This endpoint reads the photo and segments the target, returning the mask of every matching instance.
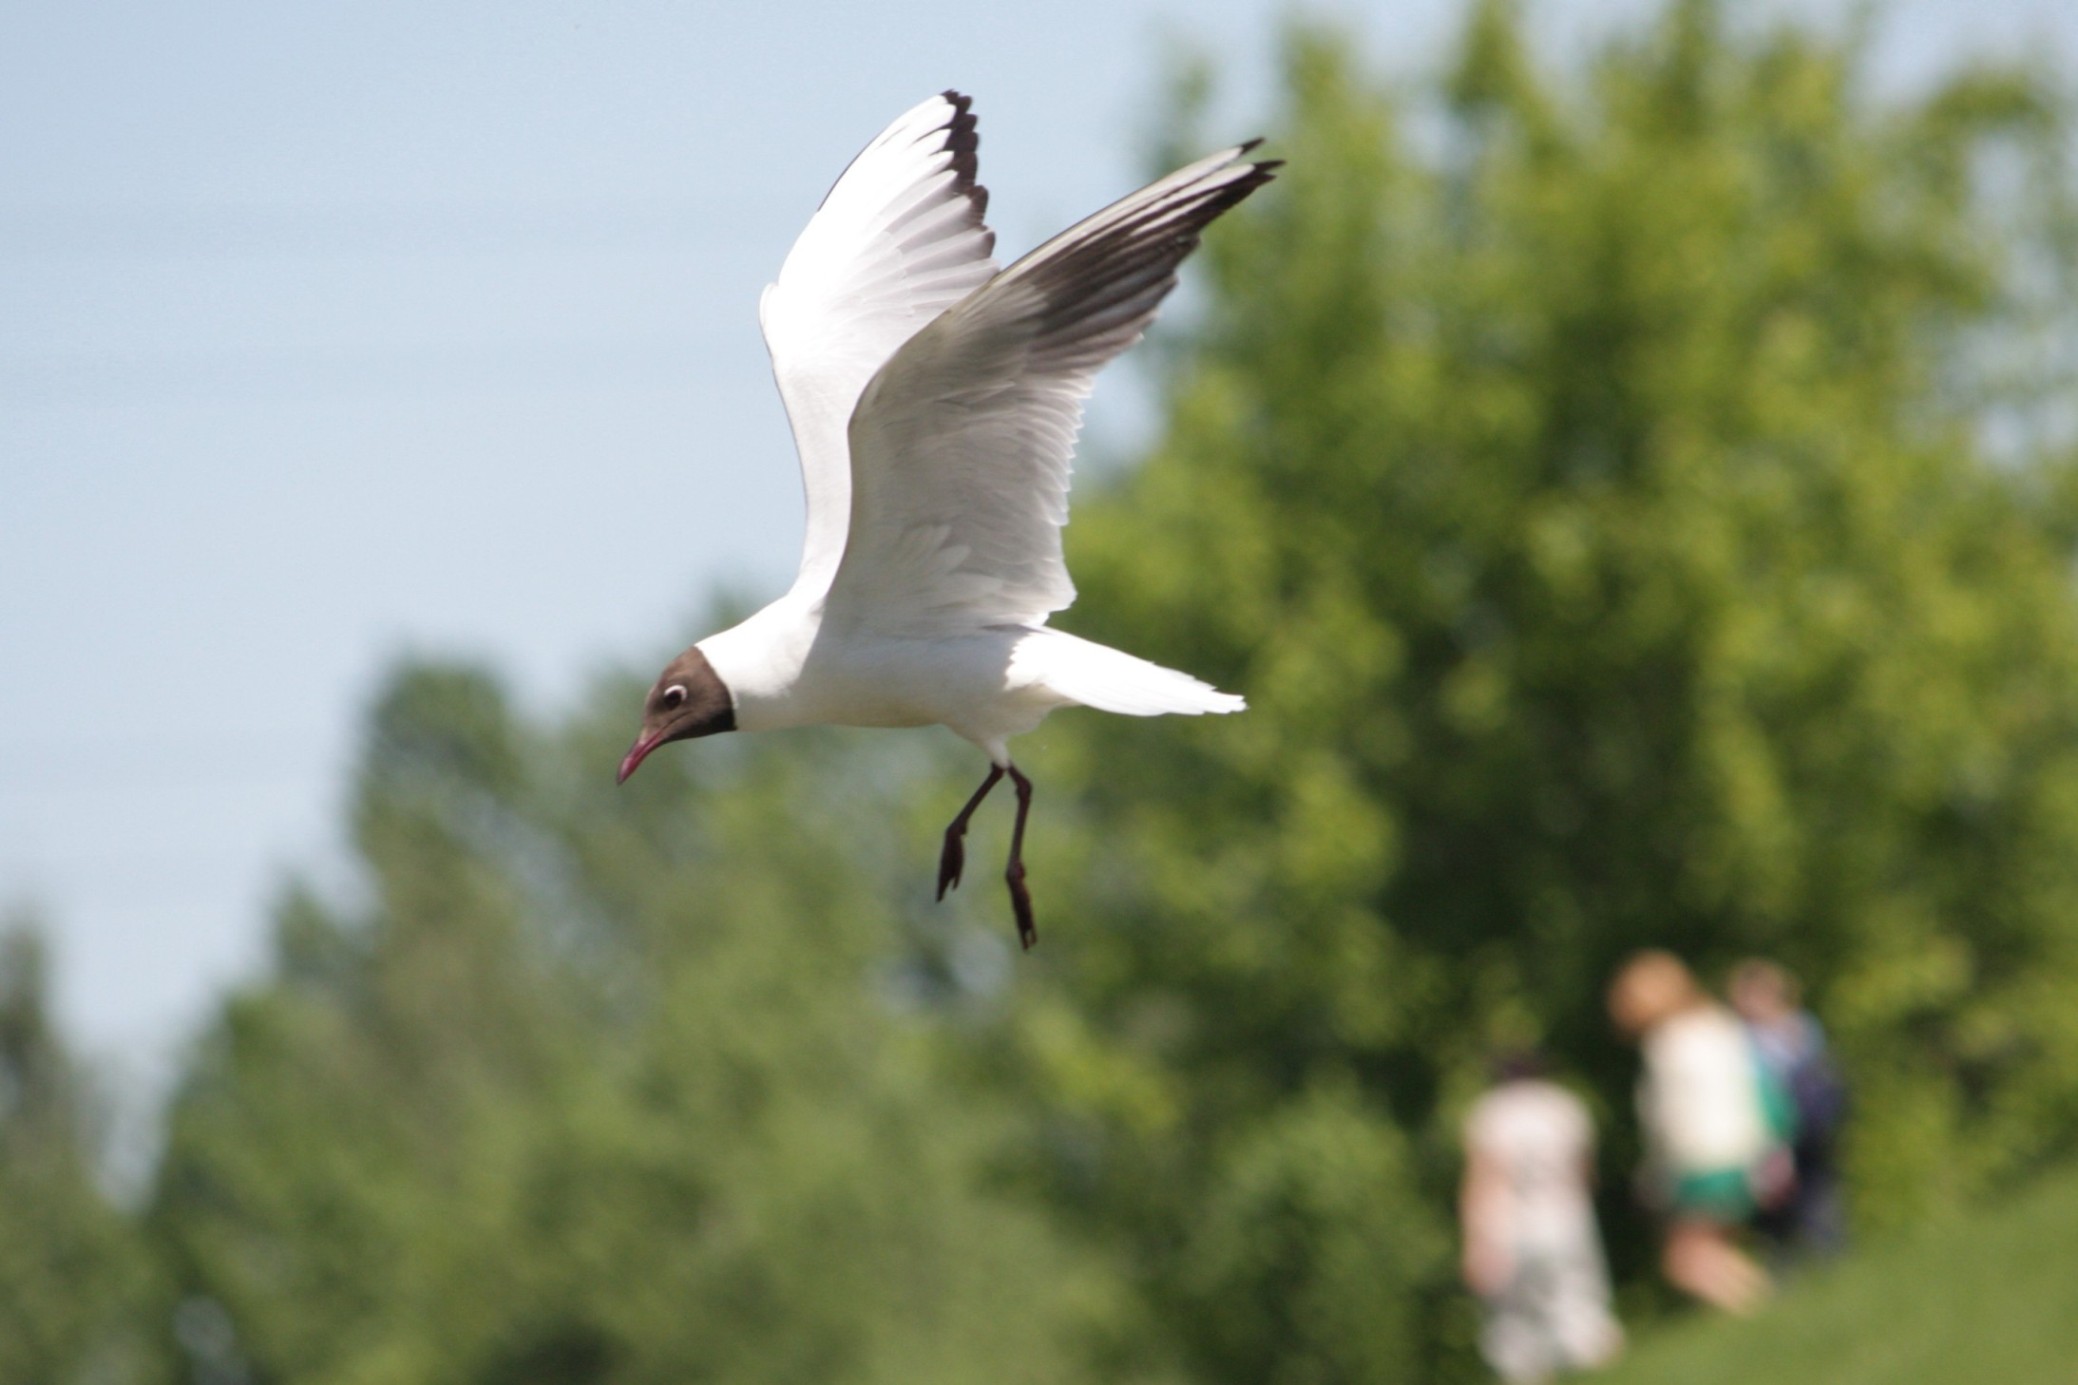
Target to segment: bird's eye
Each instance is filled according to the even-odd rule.
[[[687,695],[686,689],[681,685],[671,685],[665,689],[663,696],[663,706],[668,710],[675,710],[685,702]]]

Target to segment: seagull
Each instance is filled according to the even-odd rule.
[[[961,881],[969,819],[1005,775],[1018,799],[1005,875],[1023,948],[1038,937],[1021,853],[1033,786],[1012,761],[1007,744],[1059,708],[1078,705],[1130,716],[1240,712],[1245,701],[1187,675],[1047,626],[1075,597],[1061,545],[1074,443],[1096,372],[1143,336],[1204,228],[1271,178],[1278,161],[1250,161],[1254,140],[1193,163],[1116,202],[999,270],[977,170],[978,137],[970,97],[949,90],[910,109],[869,144],[833,185],[760,300],[760,320],[799,455],[806,497],[806,533],[798,575],[787,593],[735,626],[700,640],[668,663],[647,696],[640,731],[618,770],[622,783],[662,744],[719,733],[829,724],[865,727],[945,726],[989,756],[989,772],[944,832],[937,898]]]

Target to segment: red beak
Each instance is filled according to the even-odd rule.
[[[643,761],[663,740],[662,733],[645,738],[639,736],[621,763],[617,777],[617,784],[623,784],[635,771]]]

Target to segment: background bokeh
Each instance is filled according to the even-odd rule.
[[[1628,1191],[1630,1061],[1600,1019],[1600,985],[1630,947],[1673,946],[1705,972],[1764,951],[1805,975],[1858,1095],[1850,1161],[1857,1231],[1877,1246],[2053,1179],[2078,1144],[2078,782],[2069,15],[2057,7],[1438,5],[1280,15],[1260,8],[704,12],[690,8],[10,13],[0,51],[0,898],[16,926],[0,974],[0,1379],[353,1381],[922,1380],[1371,1381],[1478,1378],[1448,1249],[1456,1122],[1496,1048],[1540,1043],[1595,1103],[1624,1312],[1646,1332],[1669,1316]],[[755,294],[841,162],[891,115],[947,84],[977,93],[994,224],[1013,253],[1175,156],[1262,129],[1290,167],[1212,236],[1165,328],[1101,390],[1068,550],[1085,596],[1062,624],[1248,693],[1248,716],[1194,725],[1062,715],[1018,747],[1041,787],[1029,857],[1046,943],[1018,958],[989,871],[943,907],[930,900],[936,836],[979,767],[950,737],[834,733],[702,743],[610,784],[641,686],[662,655],[785,583],[797,544],[797,484],[754,324]],[[984,815],[973,859],[1000,852],[1004,823]]]

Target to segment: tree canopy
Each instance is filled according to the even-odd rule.
[[[611,751],[639,694],[623,683],[572,726],[543,733],[515,722],[495,680],[463,667],[402,669],[373,716],[356,801],[356,841],[371,875],[365,905],[342,910],[300,893],[283,903],[276,979],[233,1003],[181,1092],[154,1213],[192,1291],[221,1306],[236,1331],[225,1358],[265,1380],[345,1382],[914,1382],[1075,1380],[1076,1325],[1101,1308],[1102,1268],[1075,1255],[1038,1212],[990,1188],[997,1103],[933,1084],[921,1026],[874,981],[892,950],[886,817],[864,759],[834,766],[827,738],[735,748],[697,766],[678,760],[616,794]]]
[[[0,915],[0,1379],[72,1383],[133,1376],[147,1368],[151,1357],[147,1319],[149,1262],[137,1235],[109,1200],[97,1180],[102,1109],[92,1081],[60,1041],[50,1014],[47,963],[36,922],[26,914]]]
[[[1534,64],[1508,5],[1480,8],[1439,108],[1413,104],[1365,76],[1342,34],[1300,31],[1290,45],[1276,193],[1209,242],[1205,313],[1172,360],[1161,443],[1070,528],[1080,631],[1245,690],[1252,710],[1229,726],[1058,719],[1041,768],[1073,782],[1084,819],[1079,895],[1044,989],[1008,1024],[1007,1059],[1108,1151],[1094,1193],[1063,1196],[1129,1244],[1207,1379],[1414,1379],[1462,1343],[1463,1319],[1426,1316],[1384,1353],[1315,1299],[1351,1279],[1334,1235],[1251,1242],[1278,1267],[1221,1270],[1222,1217],[1260,1197],[1267,1166],[1292,1179],[1280,1215],[1400,1226],[1398,1264],[1366,1271],[1374,1301],[1446,1291],[1445,1267],[1419,1250],[1446,1202],[1458,1118],[1495,1050],[1537,1042],[1590,1085],[1609,1124],[1609,1212],[1628,1213],[1630,1063],[1602,1015],[1602,986],[1629,949],[1670,946],[1710,974],[1753,952],[1776,956],[1807,979],[1859,1093],[1849,1160],[1862,1223],[1892,1225],[2013,1181],[2074,1149],[2078,1111],[2078,607],[2072,599],[2072,454],[2058,366],[2069,357],[2069,133],[2061,97],[2030,73],[1977,70],[1910,98],[1871,91],[1861,41],[1735,29],[1711,4],[1684,3],[1571,82]],[[1371,1172],[1316,1151],[1328,1109]]]

